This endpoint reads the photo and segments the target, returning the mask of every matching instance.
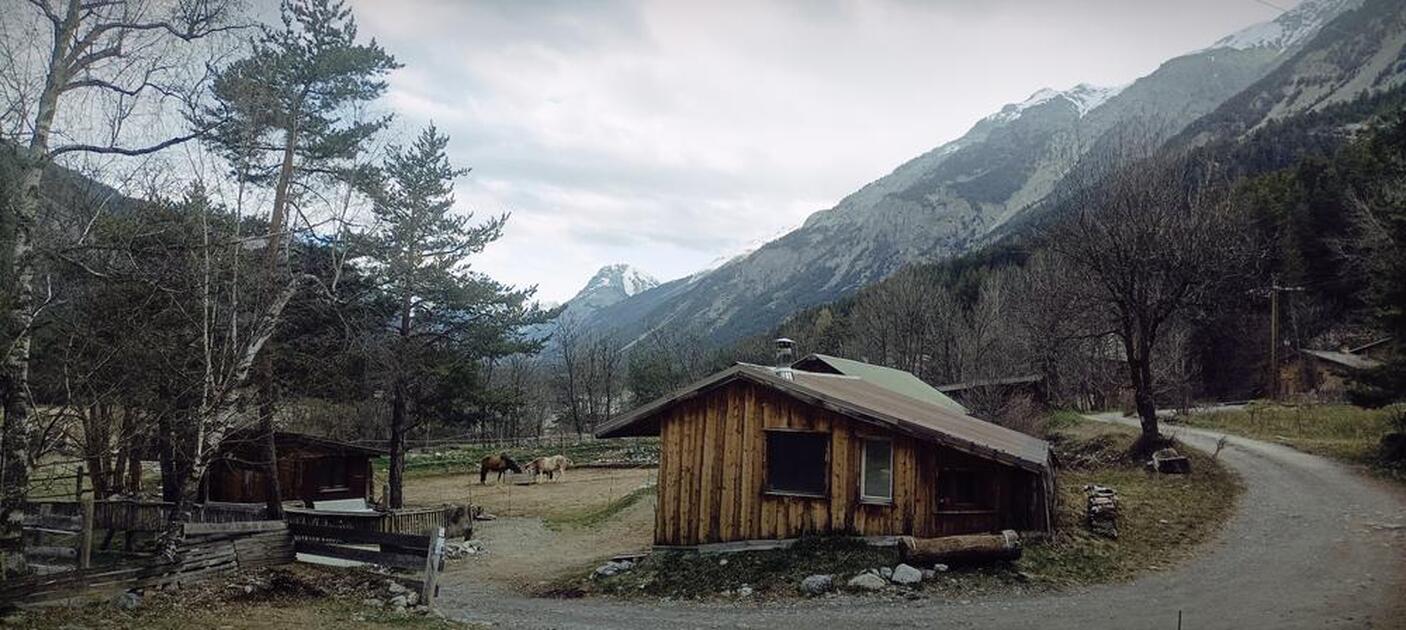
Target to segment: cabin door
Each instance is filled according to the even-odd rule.
[[[994,471],[975,468],[940,468],[938,476],[936,508],[938,536],[991,532],[999,529],[999,490]]]

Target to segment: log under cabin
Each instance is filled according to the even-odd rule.
[[[383,449],[362,446],[299,433],[276,432],[275,445],[278,456],[277,468],[282,498],[286,501],[322,501],[373,497],[372,461],[388,452]],[[261,449],[262,443],[249,434],[236,436],[226,441],[217,458],[209,467],[203,488],[206,500],[239,503],[260,503],[266,500],[265,474],[258,462],[265,461]]]
[[[916,398],[858,376],[739,364],[609,422],[596,433],[600,437],[659,435],[661,442],[655,534],[655,546],[692,546],[733,541],[791,539],[807,534],[933,537],[1010,529],[1049,532],[1055,485],[1049,443],[972,417],[933,400]]]

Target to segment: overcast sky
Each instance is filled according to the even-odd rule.
[[[474,171],[457,183],[459,207],[482,214],[512,212],[504,238],[477,259],[475,267],[513,285],[538,285],[542,300],[565,300],[605,263],[628,262],[664,280],[694,272],[719,256],[797,224],[904,161],[963,134],[976,120],[1045,86],[1063,90],[1081,82],[1118,86],[1150,72],[1166,59],[1207,45],[1238,28],[1274,18],[1279,11],[1257,0],[1011,0],[724,2],[677,1],[353,0],[362,35],[375,37],[406,65],[393,75],[386,105],[398,114],[397,133],[407,136],[431,119],[452,137],[451,158]],[[1295,0],[1268,3],[1289,8]]]

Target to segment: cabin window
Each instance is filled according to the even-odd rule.
[[[313,460],[313,472],[316,486],[319,491],[339,491],[348,489],[345,458],[339,457],[326,457]]]
[[[829,437],[826,433],[803,431],[767,430],[766,435],[766,490],[771,493],[822,497],[826,495],[828,475],[827,460]]]
[[[865,438],[863,442],[861,477],[861,500],[869,502],[892,502],[892,482],[893,456],[892,441],[884,438]]]
[[[953,512],[972,511],[989,511],[994,509],[994,479],[988,471],[965,469],[944,469],[939,471],[937,507],[939,511]]]

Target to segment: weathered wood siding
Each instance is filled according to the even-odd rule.
[[[655,538],[658,545],[692,545],[753,539],[786,539],[814,533],[932,536],[1031,527],[1039,488],[1037,476],[903,435],[887,434],[872,426],[745,381],[738,381],[691,398],[665,412],[660,421],[661,451]],[[773,495],[765,492],[765,430],[779,428],[829,432],[827,497],[821,498]],[[937,504],[937,480],[941,468],[951,466],[992,471],[997,510],[986,513],[940,513]],[[888,437],[893,442],[893,501],[884,505],[859,501],[862,438],[866,436]]]

